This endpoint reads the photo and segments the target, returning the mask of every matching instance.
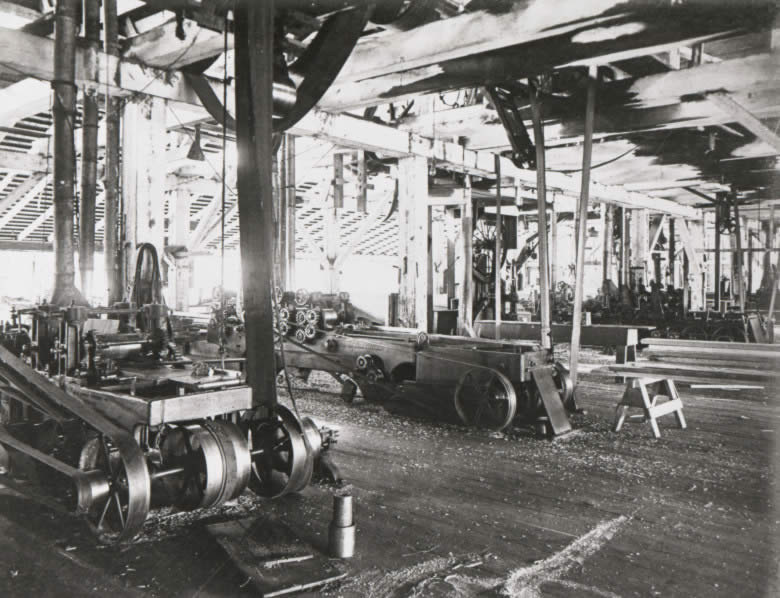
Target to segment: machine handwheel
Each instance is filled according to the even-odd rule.
[[[496,370],[488,368],[476,368],[467,371],[460,379],[455,390],[454,403],[457,412],[460,418],[465,424],[477,427],[482,427],[498,431],[504,429],[511,423],[515,416],[517,405],[517,397],[511,381],[503,374]]]
[[[313,452],[305,438],[302,424],[290,410],[281,405],[277,405],[276,410],[277,416],[270,419],[248,420],[248,435],[250,450],[252,457],[252,472],[248,486],[258,495],[273,498],[300,491],[310,482],[314,466]]]
[[[94,499],[85,514],[89,526],[101,541],[110,543],[132,539],[141,529],[149,510],[151,489],[150,480],[146,460],[140,447],[129,436],[115,441],[102,434],[87,440],[81,451],[79,462],[80,469],[91,473],[94,480],[98,471],[103,482],[95,485],[101,490],[94,493]]]

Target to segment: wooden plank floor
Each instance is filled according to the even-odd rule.
[[[574,417],[574,434],[554,441],[539,441],[521,430],[505,436],[393,415],[372,404],[345,405],[333,394],[297,390],[298,408],[341,432],[333,455],[349,483],[340,491],[354,494],[358,552],[352,561],[329,561],[329,566],[348,575],[345,581],[326,590],[325,595],[350,597],[505,596],[779,596],[777,553],[779,533],[777,437],[780,432],[780,397],[776,391],[701,391],[680,387],[689,429],[679,430],[672,415],[660,419],[662,438],[654,441],[649,426],[628,424],[617,435],[611,431],[614,409],[623,388],[607,378],[588,374],[580,380],[579,401],[589,412]],[[333,488],[322,484],[280,501],[266,502],[244,495],[237,504],[218,511],[151,521],[141,543],[121,548],[95,548],[81,528],[0,492],[0,596],[24,596],[35,579],[36,595],[63,595],[57,591],[67,587],[71,595],[95,593],[195,596],[258,595],[258,588],[208,531],[208,523],[262,516],[282,523],[314,550],[325,551]],[[46,573],[48,559],[56,565],[56,579]]]

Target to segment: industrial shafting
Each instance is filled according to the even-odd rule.
[[[51,301],[54,305],[68,305],[72,302],[83,304],[84,300],[80,292],[75,286],[74,248],[73,242],[75,165],[74,128],[76,101],[75,69],[76,39],[80,23],[80,0],[62,0],[57,4],[55,26],[54,79],[52,83],[54,94],[53,108],[54,150],[54,245],[56,272],[55,285]]]

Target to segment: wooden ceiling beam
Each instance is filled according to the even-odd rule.
[[[123,55],[125,59],[137,60],[149,66],[167,69],[178,68],[221,54],[224,50],[224,34],[206,28],[202,28],[194,21],[185,18],[182,25],[185,38],[180,40],[176,34],[176,21],[172,19],[162,25],[149,30],[129,39]],[[233,48],[233,37],[231,33],[228,37],[228,50]]]
[[[766,126],[753,114],[741,104],[732,97],[728,92],[718,91],[707,94],[707,99],[712,102],[731,118],[743,126],[760,139],[772,147],[776,150],[780,151],[780,137],[771,129]],[[778,60],[780,60],[780,52],[777,53]],[[776,62],[776,67],[780,63]]]
[[[33,199],[46,187],[51,175],[36,175],[31,176],[23,182],[0,201],[0,230],[4,227]]]

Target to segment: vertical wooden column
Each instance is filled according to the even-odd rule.
[[[446,237],[446,267],[444,271],[444,280],[443,280],[445,292],[447,296],[447,307],[449,307],[451,299],[455,297],[456,281],[455,267],[456,259],[456,253],[455,240],[452,235],[456,225],[455,209],[451,207],[445,207],[444,212],[445,223],[444,230]]]
[[[668,225],[669,236],[668,241],[668,258],[669,282],[672,286],[676,286],[676,235],[675,218],[668,218]]]
[[[715,281],[714,298],[714,308],[717,312],[721,310],[721,239],[720,229],[721,225],[720,218],[720,212],[717,208],[715,211],[714,234],[714,277]]]
[[[608,281],[612,279],[612,268],[614,244],[613,237],[613,207],[605,203],[601,205],[604,212],[603,231],[603,247],[602,268],[603,290],[605,306],[609,307],[610,298],[609,297],[609,286]]]
[[[275,361],[272,320],[271,286],[272,266],[268,258],[273,254],[273,202],[271,173],[272,161],[272,100],[273,72],[274,0],[262,2],[238,3],[235,9],[235,40],[236,114],[238,157],[238,197],[243,296],[246,327],[246,369],[255,404],[272,407],[276,404]]]
[[[286,154],[285,163],[285,189],[287,197],[286,204],[287,211],[286,222],[287,227],[286,236],[286,246],[285,250],[286,270],[285,288],[292,290],[296,288],[295,279],[296,227],[296,206],[297,196],[296,175],[295,136],[286,134],[285,150]]]
[[[428,174],[427,159],[416,156],[399,159],[398,166],[399,229],[400,268],[401,276],[399,294],[399,318],[408,326],[428,330],[432,322],[432,290],[429,271],[431,254],[430,209],[428,202]]]
[[[324,208],[325,254],[326,261],[328,265],[328,284],[330,293],[336,293],[339,289],[339,274],[336,262],[338,258],[340,239],[340,234],[338,218],[338,208],[339,204],[336,180],[334,178],[333,191],[328,194]]]
[[[93,295],[92,283],[94,267],[95,239],[95,213],[97,189],[98,120],[99,116],[97,90],[85,88],[82,97],[82,171],[79,222],[79,260],[82,291],[87,298]],[[100,41],[100,7],[99,0],[85,0],[83,4],[84,10],[85,35],[87,46],[85,50],[86,68],[94,80],[98,80],[98,64],[97,57]]]
[[[286,184],[284,171],[285,167],[286,152],[284,147],[285,141],[283,136],[280,148],[272,157],[272,178],[274,201],[274,218],[275,224],[274,247],[274,285],[282,285],[286,277],[286,266],[285,253],[287,228],[286,224],[287,212],[286,206],[287,196],[285,189]]]
[[[104,183],[105,192],[104,209],[105,214],[104,237],[104,254],[108,300],[108,306],[121,300],[123,293],[123,275],[121,266],[119,221],[120,211],[119,205],[120,191],[120,131],[121,99],[107,95],[105,99],[105,115],[106,127]],[[117,0],[104,0],[104,48],[107,55],[119,56],[118,31]]]
[[[558,265],[558,234],[557,215],[555,207],[555,194],[553,194],[553,200],[551,201],[550,216],[550,247],[549,264],[550,288],[555,289],[557,283]]]
[[[746,220],[747,238],[747,246],[748,244],[747,252],[747,288],[746,293],[748,297],[753,291],[753,264],[754,260],[753,237],[748,223]]]
[[[549,258],[546,211],[546,186],[545,163],[544,131],[542,116],[542,109],[535,82],[531,87],[530,95],[536,153],[537,212],[538,216],[538,249],[540,288],[540,322],[541,344],[544,349],[552,349],[550,291],[548,274],[549,270]]]
[[[778,264],[773,269],[773,258],[775,243],[775,209],[774,204],[770,204],[770,208],[767,244],[769,251],[768,265],[770,273],[767,279],[771,281],[770,292],[770,301],[767,316],[772,327],[774,324],[774,312],[776,300],[778,279],[778,269],[780,269],[780,258],[778,258]]]
[[[473,302],[474,298],[473,273],[473,202],[470,175],[466,174],[464,182],[463,195],[463,204],[461,210],[461,239],[463,276],[459,296],[459,330],[461,334],[472,334]]]
[[[649,234],[649,222],[648,211],[645,209],[633,210],[630,229],[630,246],[631,250],[630,259],[630,268],[629,272],[638,272],[641,267],[642,281],[646,280],[648,238]],[[629,274],[628,281],[631,282],[631,275]]]
[[[495,258],[494,262],[495,268],[494,275],[495,297],[494,311],[495,315],[495,339],[501,339],[501,323],[503,310],[502,295],[501,270],[502,235],[501,216],[501,159],[499,154],[495,154],[494,159],[496,179],[496,216]]]
[[[74,300],[81,305],[84,301],[75,284],[74,243],[73,233],[74,219],[75,154],[74,139],[74,126],[76,115],[76,86],[74,82],[76,61],[76,38],[80,23],[80,0],[62,0],[56,5],[55,28],[54,79],[52,83],[53,95],[53,109],[54,183],[53,181],[55,281],[51,304],[63,306],[68,305]]]
[[[570,374],[573,384],[576,385],[581,334],[583,293],[585,273],[585,247],[587,240],[587,227],[592,149],[592,141],[595,112],[595,98],[597,78],[597,66],[589,67],[583,150],[581,188],[578,206],[577,235],[574,299],[571,342],[570,351]]]
[[[123,247],[125,262],[125,287],[130,283],[134,272],[135,248],[142,243],[152,243],[161,254],[164,241],[164,196],[166,176],[166,149],[167,141],[165,100],[149,95],[126,103],[123,110],[122,180],[124,231]]]
[[[169,199],[169,219],[170,223],[169,246],[188,247],[190,236],[190,215],[191,195],[189,190],[185,187],[179,187],[171,195]],[[192,267],[192,258],[185,254],[175,259],[174,303],[175,309],[185,311],[189,308],[189,295]]]
[[[619,279],[619,285],[623,286],[627,286],[629,281],[628,272],[629,230],[628,222],[629,216],[627,207],[620,207],[620,246]]]
[[[738,204],[735,203],[734,208],[735,230],[734,229],[735,246],[735,250],[732,254],[734,262],[733,270],[734,274],[734,282],[736,282],[736,287],[737,297],[741,311],[745,311],[745,301],[744,266],[742,236],[742,224]]]

